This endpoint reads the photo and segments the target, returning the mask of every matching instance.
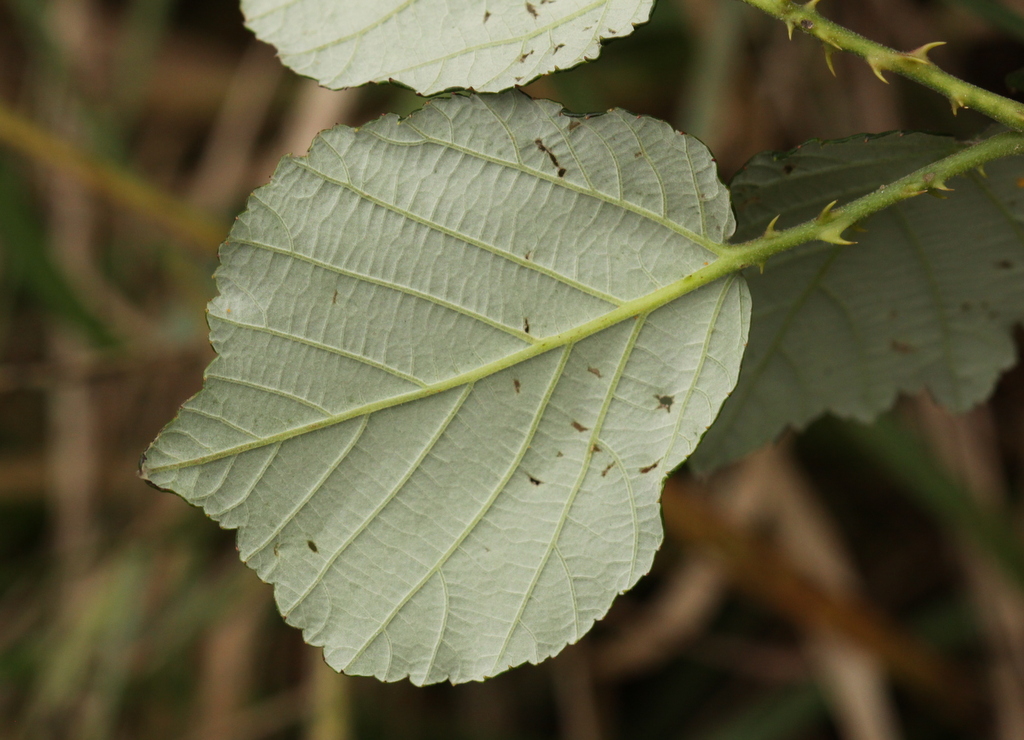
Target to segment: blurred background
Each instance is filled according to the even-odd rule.
[[[232,536],[175,496],[148,488],[135,477],[139,455],[180,404],[198,390],[210,355],[204,317],[218,245],[252,189],[267,181],[282,154],[304,154],[314,133],[338,123],[358,125],[387,111],[408,114],[423,100],[393,85],[330,93],[286,70],[244,28],[237,0],[0,0],[0,738],[94,740],[630,739],[765,740],[1024,739],[1024,370],[1008,372],[989,405],[955,418],[922,399],[903,399],[891,424],[857,432],[827,419],[705,481],[679,474],[665,490],[667,540],[651,572],[582,642],[540,666],[524,666],[481,684],[420,688],[335,675],[277,615],[269,588],[238,561]],[[894,77],[884,86],[854,57],[836,53],[832,78],[819,45],[735,0],[660,0],[649,25],[605,48],[599,62],[539,80],[525,89],[581,112],[620,107],[666,119],[709,144],[727,180],[758,150],[790,148],[806,140],[910,128],[970,137],[988,124],[969,110],[953,116],[944,98]],[[945,39],[932,56],[945,69],[1003,95],[1024,84],[1024,0],[824,0],[819,9],[852,29],[902,50]]]

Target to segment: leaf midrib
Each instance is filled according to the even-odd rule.
[[[540,340],[534,344],[473,369],[419,389],[377,401],[248,443],[239,444],[211,454],[180,462],[143,468],[143,476],[201,465],[288,440],[355,418],[431,396],[469,383],[473,383],[547,352],[579,341],[626,320],[652,311],[686,294],[739,270],[743,265],[741,253],[734,253],[717,259],[701,269],[649,294],[625,303],[621,306],[575,327]]]

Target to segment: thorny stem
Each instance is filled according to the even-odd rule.
[[[927,52],[939,43],[927,44],[917,49],[902,53],[872,41],[825,18],[816,9],[819,0],[809,0],[802,4],[789,0],[743,0],[747,3],[784,22],[792,35],[793,29],[798,29],[821,40],[825,46],[827,56],[836,48],[863,57],[878,77],[885,81],[883,71],[889,71],[911,79],[940,93],[950,101],[954,113],[961,107],[974,109],[1017,131],[1024,131],[1024,105],[966,82],[940,69],[928,59]]]
[[[820,240],[836,244],[851,244],[841,237],[844,231],[865,218],[900,202],[932,190],[948,190],[947,181],[998,158],[1024,154],[1024,134],[1016,132],[1004,132],[981,142],[970,145],[959,151],[891,183],[882,185],[875,191],[839,208],[826,207],[818,217],[789,229],[776,232],[771,225],[762,237],[733,246],[723,259],[736,260],[744,266],[763,265],[769,257],[809,241]]]
[[[35,124],[11,111],[0,100],[0,144],[38,161],[72,175],[88,186],[102,193],[111,199],[145,216],[195,245],[202,256],[210,256],[228,231],[219,223],[172,195],[157,188],[125,170],[82,151],[71,144],[44,131]]]

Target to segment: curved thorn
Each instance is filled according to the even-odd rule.
[[[832,210],[837,204],[839,200],[834,200],[824,207],[816,219],[820,222],[825,222],[823,221],[829,220],[833,217]]]
[[[947,186],[944,179],[938,178],[936,177],[935,173],[927,173],[923,179],[926,186],[932,191],[938,190],[951,192],[953,189]],[[936,195],[933,191],[931,194]]]
[[[946,44],[947,42],[939,41],[925,44],[915,49],[902,54],[907,60],[930,65],[934,63],[929,59],[927,55],[930,50]]]
[[[842,246],[855,244],[858,243],[841,238],[842,229],[837,230],[830,230],[819,234],[817,238],[822,241],[833,244]]]
[[[775,226],[779,219],[781,214],[774,217],[767,227],[764,233],[764,237],[769,238],[777,234],[778,233]]]
[[[833,64],[832,58],[834,54],[835,49],[823,43],[823,49],[827,66],[833,77],[837,77]]]
[[[871,57],[867,57],[866,60],[869,66],[877,78],[881,80],[884,83],[889,84],[887,79],[883,75],[881,70],[883,69],[882,63],[878,59]]]

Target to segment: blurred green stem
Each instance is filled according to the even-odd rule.
[[[715,12],[710,31],[705,38],[700,38],[696,58],[688,74],[685,99],[679,102],[684,113],[679,117],[680,129],[707,143],[713,152],[716,148],[714,140],[715,126],[719,117],[724,97],[729,89],[728,83],[742,38],[742,6],[732,0],[715,3]]]
[[[0,256],[4,273],[0,275],[3,297],[0,301],[0,321],[6,322],[6,312],[13,304],[14,297],[23,289],[50,312],[76,326],[86,334],[94,345],[103,347],[116,345],[120,342],[109,326],[96,315],[75,289],[47,250],[42,226],[34,216],[26,195],[25,184],[13,170],[0,161]],[[3,327],[0,325],[0,347],[3,342]]]
[[[219,223],[173,196],[160,190],[127,171],[84,152],[69,143],[42,130],[32,122],[16,114],[0,101],[0,143],[26,156],[70,175],[116,202],[143,215],[198,247],[197,253],[205,257],[210,256],[226,234],[226,229]]]
[[[117,60],[114,76],[115,103],[122,122],[131,122],[136,119],[143,102],[159,43],[164,34],[175,0],[133,0],[120,34],[122,39],[116,54]]]

